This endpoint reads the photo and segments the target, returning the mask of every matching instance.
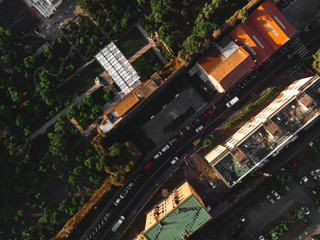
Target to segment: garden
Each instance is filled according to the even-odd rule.
[[[142,82],[147,80],[150,79],[151,75],[156,72],[159,72],[163,67],[163,65],[157,56],[154,52],[152,48],[148,50],[138,58],[133,61],[132,65],[137,72],[140,77],[140,79]]]

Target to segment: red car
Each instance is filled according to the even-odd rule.
[[[308,77],[312,77],[314,75],[312,73],[308,72],[304,74],[306,75],[304,76]]]
[[[186,129],[184,129],[180,131],[178,135],[180,136],[184,135],[184,134],[186,131]]]
[[[210,109],[205,113],[204,112],[204,117],[206,117],[213,113],[213,111],[214,110]]]
[[[147,169],[145,170],[149,169],[152,164],[153,163],[149,162],[145,165],[144,169]]]

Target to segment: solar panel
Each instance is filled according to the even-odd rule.
[[[136,87],[141,83],[139,77],[137,73],[121,52],[113,42],[112,42],[101,50],[95,57],[101,65],[108,73],[114,81],[119,87],[122,91],[126,91],[127,89]]]

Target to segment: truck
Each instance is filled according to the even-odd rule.
[[[238,97],[237,96],[235,97],[228,102],[226,104],[227,107],[231,107],[233,105],[238,101],[239,101]]]
[[[125,219],[125,217],[123,216],[121,216],[118,221],[114,224],[111,230],[112,232],[116,232],[117,228],[118,229]]]

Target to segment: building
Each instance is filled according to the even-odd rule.
[[[251,119],[227,140],[222,144],[217,146],[205,156],[210,165],[215,169],[229,187],[233,186],[249,173],[265,164],[270,156],[275,156],[287,145],[296,139],[299,132],[308,127],[317,119],[320,113],[319,109],[320,103],[320,85],[319,76],[297,80],[288,87],[269,105],[257,115]]]
[[[135,238],[135,240],[172,240],[185,239],[213,218],[206,210],[204,203],[188,182],[184,182],[184,183],[171,192],[165,199],[157,204],[147,213],[145,226],[145,230],[140,235]]]
[[[152,77],[160,77],[155,73],[151,78],[151,79],[138,85],[134,90],[127,94],[122,93],[118,94],[110,105],[105,107],[107,109],[104,113],[104,118],[102,122],[97,128],[105,134],[115,127],[117,123],[121,121],[131,109],[144,99],[145,99],[154,92],[158,88],[157,84],[153,81]]]
[[[267,0],[258,7],[248,18],[245,23],[241,23],[204,55],[198,61],[194,67],[188,72],[190,76],[196,74],[205,82],[210,82],[216,89],[219,93],[223,93],[232,87],[235,83],[262,64],[265,61],[278,49],[286,43],[294,35],[296,31],[293,27],[280,11],[271,1]]]
[[[22,35],[27,33],[37,28],[41,21],[37,15],[28,7],[24,1],[20,0],[0,0],[0,25],[11,30],[18,35]]]
[[[268,58],[278,49],[286,43],[297,32],[276,6],[270,1],[265,1],[251,14],[245,22],[240,24],[234,29],[229,34],[230,38],[238,45],[243,47],[248,51],[255,62],[256,67],[260,65]]]
[[[189,72],[190,75],[197,73],[204,82],[208,81],[221,93],[227,91],[231,87],[243,76],[250,72],[254,66],[254,63],[248,52],[242,47],[240,47],[236,44],[227,36],[221,40],[203,56],[199,59],[194,68],[192,68]]]
[[[58,6],[62,3],[62,0],[32,0],[32,5],[46,18],[50,17],[56,11]]]

